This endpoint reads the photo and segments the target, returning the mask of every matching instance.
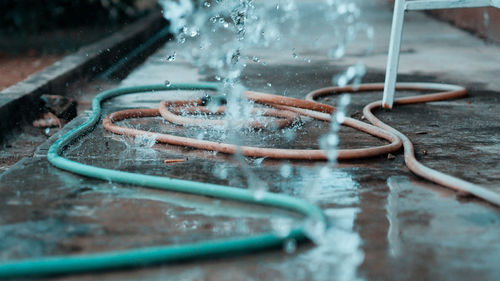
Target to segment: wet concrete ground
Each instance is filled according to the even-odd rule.
[[[32,157],[38,146],[47,141],[50,137],[58,132],[60,128],[38,128],[31,125],[33,124],[24,124],[21,122],[19,126],[8,133],[5,141],[1,144],[0,155],[0,174],[7,170],[12,166],[25,157]],[[75,86],[69,91],[72,92],[72,97],[78,100],[77,110],[79,115],[90,108],[91,101],[94,96],[100,92],[117,86],[119,85],[119,81],[114,81],[110,79],[95,79],[91,81],[86,81]]]
[[[309,199],[322,207],[330,224],[323,244],[304,243],[294,248],[292,243],[276,250],[138,269],[57,277],[50,280],[415,280],[498,280],[500,273],[500,209],[478,200],[460,196],[454,192],[415,177],[404,167],[403,156],[398,153],[393,160],[385,156],[341,163],[324,177],[318,177],[325,162],[285,161],[266,159],[245,159],[249,169],[269,184],[270,190]],[[26,158],[3,174],[0,179],[0,259],[5,260],[60,254],[75,254],[162,244],[172,244],[273,230],[278,232],[301,219],[278,210],[170,192],[162,192],[85,178],[61,171],[48,163],[44,154],[53,138],[38,149],[34,157]],[[376,114],[406,134],[414,141],[418,158],[426,165],[500,191],[500,94],[475,83],[474,72],[459,83],[471,88],[469,97],[461,100],[406,106]],[[134,140],[105,132],[101,126],[72,146],[65,154],[68,158],[103,167],[192,180],[225,184],[246,188],[248,181],[239,162],[228,155],[157,144],[150,148]],[[311,62],[294,60],[290,55],[273,56],[275,51],[255,50],[266,59],[267,65],[249,63],[243,75],[243,83],[249,89],[299,97],[314,89],[330,85],[331,77],[343,69],[317,52]],[[122,86],[155,83],[213,80],[213,76],[201,73],[181,58],[168,65],[161,61],[177,48],[174,44],[168,44],[122,82]],[[317,138],[327,131],[327,125],[318,121],[308,121],[295,128],[295,139],[287,138],[287,132],[261,133],[245,132],[245,141],[257,145],[284,147],[318,148]],[[153,107],[167,94],[138,95],[115,99],[105,104],[105,114],[122,108]],[[154,118],[124,121],[126,126],[141,127],[183,135],[199,135],[198,130],[185,130]],[[341,128],[341,148],[362,147],[384,142],[348,128]],[[358,119],[363,105],[380,97],[382,93],[366,93],[353,95],[348,114]],[[404,81],[457,82],[448,80],[449,74],[443,75],[402,75]],[[378,18],[378,26],[389,25],[390,13],[381,6],[366,12]],[[366,64],[370,68],[365,82],[383,81],[383,72],[375,65]],[[452,29],[449,37],[459,34],[468,38],[467,44],[481,44],[475,39]],[[186,162],[164,165],[163,159],[185,158]],[[84,120],[85,114],[71,122],[64,131]],[[200,93],[177,92],[175,96],[189,97]],[[306,3],[303,7],[313,15],[315,8]],[[209,132],[203,137],[216,138],[221,136]],[[426,48],[440,48],[438,42]],[[413,23],[418,26],[421,15]],[[322,102],[334,104],[336,99]],[[450,65],[450,72],[458,70]],[[425,19],[431,25],[433,20]]]

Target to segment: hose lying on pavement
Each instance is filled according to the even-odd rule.
[[[242,146],[212,141],[202,140],[195,138],[184,137],[142,130],[116,125],[115,122],[131,118],[152,117],[162,115],[166,120],[179,125],[186,126],[199,125],[201,120],[197,119],[179,116],[170,112],[169,105],[175,109],[179,105],[179,101],[173,102],[162,101],[158,109],[130,109],[112,113],[103,120],[103,127],[107,130],[117,134],[135,137],[140,135],[156,139],[157,142],[225,153],[233,154],[237,151],[247,157],[264,157],[278,159],[303,160],[327,160],[327,155],[324,150],[312,149],[285,149]],[[331,106],[309,101],[262,93],[246,92],[246,97],[256,102],[279,108],[283,117],[294,117],[293,110],[302,115],[308,115],[304,112],[311,111],[310,117],[329,122],[330,114],[324,112],[333,112],[335,108]],[[337,156],[338,160],[356,159],[387,154],[399,150],[402,145],[401,140],[394,134],[369,124],[348,117],[343,124],[380,138],[387,140],[389,144],[367,148],[351,149],[340,149]],[[190,106],[185,108],[195,111],[207,112],[205,108],[198,106],[200,101],[196,100],[185,103]],[[252,126],[258,128],[275,128],[277,124],[261,122]],[[227,120],[214,120],[205,119],[210,124],[215,125],[216,121],[221,123]],[[272,116],[279,116],[275,112]]]
[[[408,137],[392,127],[381,121],[371,112],[375,109],[382,107],[382,101],[376,101],[364,106],[363,113],[366,119],[376,126],[392,133],[398,136],[402,140],[404,148],[404,157],[406,165],[413,173],[430,181],[457,191],[465,192],[471,194],[495,205],[500,206],[500,194],[482,186],[474,184],[427,167],[418,161],[415,156],[413,144]],[[446,84],[428,83],[399,83],[395,89],[402,91],[404,90],[417,91],[429,90],[442,91],[437,93],[413,96],[396,99],[394,105],[412,104],[461,98],[467,95],[466,89],[459,86]],[[311,102],[320,97],[341,93],[356,93],[370,91],[383,91],[384,86],[381,82],[376,84],[362,84],[356,87],[351,86],[323,88],[309,93],[305,98]]]
[[[253,252],[257,250],[281,246],[288,239],[302,240],[306,238],[306,222],[326,225],[325,217],[318,207],[304,200],[284,195],[266,192],[257,198],[252,191],[234,187],[205,183],[127,172],[88,165],[70,160],[62,156],[64,149],[74,141],[92,130],[98,123],[100,119],[102,102],[114,97],[135,93],[157,91],[182,90],[205,90],[218,91],[218,85],[211,83],[194,83],[190,84],[157,85],[130,87],[110,90],[102,93],[95,97],[92,103],[92,112],[90,117],[86,122],[62,136],[50,148],[47,156],[50,163],[59,168],[80,175],[120,183],[205,196],[221,199],[238,201],[284,209],[298,213],[305,217],[303,224],[293,227],[287,235],[283,236],[272,232],[248,235],[243,237],[237,237],[198,242],[187,244],[149,247],[89,254],[78,255],[45,257],[15,261],[0,264],[0,278],[16,278],[20,277],[75,273],[126,267],[142,266],[152,264],[184,260],[216,255],[238,252]]]
[[[390,144],[359,149],[338,149],[338,160],[359,159],[381,155],[397,151],[403,145],[406,165],[413,173],[440,185],[476,196],[496,205],[500,205],[500,194],[489,189],[437,171],[427,167],[416,160],[412,143],[405,135],[377,119],[371,110],[381,107],[381,101],[369,103],[363,110],[364,115],[373,125],[348,117],[344,118],[343,124],[380,138],[390,141]],[[155,138],[159,142],[233,154],[237,151],[246,156],[296,160],[327,160],[326,152],[321,150],[303,149],[284,149],[243,146],[237,147],[231,144],[196,139],[165,134],[161,134],[118,126],[112,122],[131,118],[162,115],[166,119],[181,126],[188,126],[191,119],[177,116],[169,111],[168,106],[175,103],[163,101],[157,109],[137,109],[114,112],[104,119],[103,124],[104,128],[115,133],[131,136],[144,135]],[[316,98],[341,93],[355,93],[371,91],[382,91],[384,84],[363,84],[356,86],[332,87],[315,90],[307,95],[305,100],[249,91],[245,92],[245,96],[252,101],[281,109],[285,112],[294,112],[298,114],[329,122],[331,118],[331,114],[336,109],[332,106],[315,102]],[[397,90],[416,91],[438,91],[437,93],[420,95],[402,98],[395,100],[396,105],[412,104],[461,98],[467,95],[466,89],[455,85],[431,83],[401,83],[397,85]],[[203,107],[194,107],[195,110],[203,110]],[[265,127],[266,124],[259,123],[260,127]]]
[[[192,84],[153,85],[123,88],[106,91],[100,94],[93,100],[91,116],[85,123],[65,134],[51,146],[47,156],[51,164],[64,170],[85,176],[110,181],[158,189],[168,190],[262,205],[295,211],[305,216],[305,222],[314,221],[321,224],[326,224],[322,211],[316,206],[306,201],[288,196],[266,192],[257,199],[252,191],[233,187],[126,172],[87,165],[70,160],[62,156],[63,150],[75,140],[92,130],[97,124],[101,115],[101,103],[108,99],[126,94],[155,91],[184,90],[203,90],[218,91],[218,85],[211,83],[196,83]],[[63,274],[128,267],[183,260],[235,252],[246,252],[279,246],[287,239],[304,240],[307,231],[305,223],[292,229],[288,235],[283,237],[271,232],[241,237],[222,239],[179,245],[151,247],[80,255],[47,257],[16,261],[0,264],[0,278],[6,278]],[[364,115],[375,126],[350,118],[346,118],[344,124],[389,141],[388,145],[363,149],[339,150],[339,159],[365,158],[398,150],[403,143],[406,165],[416,174],[446,187],[470,193],[489,202],[500,206],[500,195],[485,188],[433,170],[421,164],[415,159],[413,145],[407,137],[393,128],[382,122],[373,115],[372,110],[381,107],[381,100],[368,104],[364,109]],[[383,84],[364,84],[357,87],[337,87],[321,89],[307,94],[307,101],[267,94],[251,92],[246,93],[247,98],[282,110],[330,122],[330,114],[336,108],[313,101],[318,97],[348,92],[378,91],[383,89]],[[162,142],[230,153],[235,153],[235,145],[224,144],[144,131],[117,126],[113,122],[128,118],[164,115],[165,109],[175,116],[176,107],[184,104],[164,104],[161,109],[143,109],[122,111],[113,113],[103,120],[103,126],[113,132],[126,135],[146,135]],[[394,101],[396,105],[434,101],[463,97],[467,94],[464,88],[452,85],[421,83],[402,83],[397,86],[397,90],[436,90],[440,93],[403,98]],[[319,150],[294,150],[247,147],[241,147],[242,154],[249,156],[294,159],[306,159],[317,160],[326,159],[326,152]],[[288,122],[294,115],[286,112],[275,112],[268,115],[277,116]],[[190,125],[191,120],[169,116],[178,124]],[[249,122],[247,125],[259,127],[266,124]]]

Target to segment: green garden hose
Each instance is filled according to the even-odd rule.
[[[63,274],[131,267],[192,259],[239,252],[247,252],[280,246],[288,239],[302,240],[306,238],[306,224],[313,223],[326,225],[326,220],[320,208],[304,200],[284,195],[267,192],[257,199],[252,191],[234,187],[169,178],[121,171],[88,165],[67,159],[62,156],[64,149],[77,139],[93,130],[101,118],[101,105],[103,101],[119,96],[136,93],[146,92],[180,90],[202,90],[219,91],[220,85],[215,83],[193,83],[189,84],[152,85],[121,88],[105,91],[95,97],[92,103],[92,114],[86,122],[65,134],[50,147],[47,156],[49,162],[59,168],[80,175],[120,183],[179,192],[262,205],[290,210],[305,215],[304,223],[295,227],[284,237],[272,232],[240,237],[213,240],[187,244],[149,247],[80,255],[57,256],[11,261],[0,264],[0,278],[9,278]]]

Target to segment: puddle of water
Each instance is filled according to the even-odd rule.
[[[474,276],[484,280],[494,280],[500,273],[498,262],[500,255],[500,214],[496,208],[476,202],[460,202],[454,198],[454,193],[434,185],[412,180],[406,177],[396,176],[388,179],[387,183],[390,190],[386,204],[386,216],[389,223],[389,228],[387,233],[388,253],[396,263],[395,268],[402,268],[409,265],[415,257],[423,258],[427,265],[423,270],[432,272],[433,276],[449,279],[455,276],[461,279]]]

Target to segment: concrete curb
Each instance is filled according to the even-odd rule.
[[[131,66],[141,61],[168,39],[168,35],[148,44],[143,44],[151,37],[165,30],[168,24],[159,11],[153,13],[124,28],[108,37],[82,48],[76,52],[67,56],[41,71],[30,76],[26,79],[0,92],[0,143],[4,140],[11,130],[35,119],[40,111],[40,96],[44,94],[56,94],[63,95],[67,94],[68,88],[76,82],[87,80],[95,77],[117,63],[122,65],[119,71],[129,71]],[[133,53],[136,57],[128,59],[126,56]],[[135,51],[142,47],[141,52]]]

